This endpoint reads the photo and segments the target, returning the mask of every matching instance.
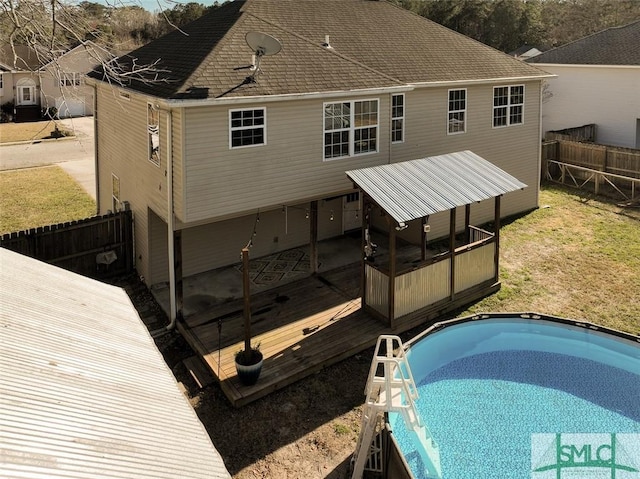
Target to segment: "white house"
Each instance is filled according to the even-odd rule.
[[[597,143],[640,149],[640,20],[627,25],[608,29],[543,53],[527,60],[550,73],[556,74],[558,78],[548,79],[551,96],[548,100],[543,100],[542,113],[543,131],[557,130],[591,124],[597,124]]]

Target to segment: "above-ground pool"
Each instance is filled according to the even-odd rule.
[[[580,471],[605,474],[584,477],[635,477],[633,469],[640,469],[640,343],[631,336],[607,334],[588,325],[580,326],[549,319],[490,317],[485,319],[467,320],[433,331],[411,342],[406,355],[419,391],[418,411],[439,449],[442,479],[497,478],[582,477]],[[421,457],[400,415],[390,414],[389,421],[400,450],[416,479],[426,477]],[[620,444],[613,460],[618,475],[612,476],[606,470],[611,448],[598,448],[597,441]],[[560,475],[559,463],[566,467],[573,460],[572,476]],[[587,449],[584,444],[596,441]]]

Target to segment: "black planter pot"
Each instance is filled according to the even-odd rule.
[[[248,386],[256,383],[260,375],[263,363],[263,356],[261,352],[256,350],[251,350],[251,354],[247,355],[242,351],[235,356],[235,364],[238,377],[243,384]]]

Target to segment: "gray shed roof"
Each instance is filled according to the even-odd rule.
[[[0,477],[87,479],[135,478],[174,479],[231,478],[201,422],[184,396],[125,292],[120,289],[0,248]]]
[[[528,186],[503,170],[471,151],[464,151],[398,163],[347,171],[348,177],[399,223],[403,223],[457,207],[492,198],[510,192],[522,189]]]

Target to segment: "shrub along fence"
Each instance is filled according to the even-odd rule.
[[[0,239],[0,246],[25,255],[95,279],[102,279],[134,272],[133,227],[133,217],[131,209],[119,212],[66,223],[41,227],[3,235]]]

